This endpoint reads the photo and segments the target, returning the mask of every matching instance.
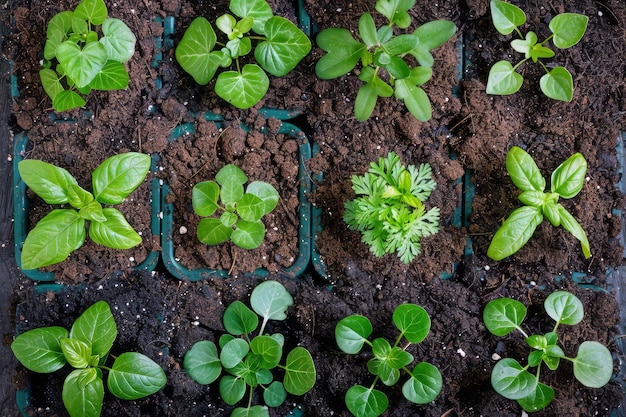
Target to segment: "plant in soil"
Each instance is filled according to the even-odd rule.
[[[327,53],[320,58],[315,68],[317,76],[322,79],[330,79],[342,76],[353,70],[361,60],[362,67],[358,78],[364,83],[359,89],[355,101],[354,110],[356,119],[363,122],[370,117],[379,97],[389,97],[393,95],[404,103],[412,115],[420,121],[427,121],[433,116],[430,100],[421,86],[431,78],[434,59],[430,51],[440,46],[452,37],[456,31],[456,25],[452,22],[444,20],[431,21],[420,26],[411,33],[394,34],[394,28],[405,29],[412,23],[408,10],[415,5],[415,0],[377,0],[375,10],[387,19],[388,24],[377,28],[373,16],[368,12],[363,13],[359,19],[358,30],[361,41],[355,39],[346,28],[329,28],[320,32],[316,40],[319,47]]]
[[[355,355],[360,353],[365,343],[371,347],[373,357],[367,362],[367,368],[375,377],[370,386],[355,385],[349,388],[345,397],[346,406],[351,413],[358,417],[375,417],[384,413],[388,407],[388,398],[383,392],[375,388],[378,380],[387,386],[394,386],[400,379],[400,370],[404,370],[410,377],[402,386],[403,397],[416,404],[425,404],[431,402],[439,395],[443,384],[441,374],[436,367],[426,362],[421,362],[411,369],[407,367],[414,361],[413,355],[405,350],[412,344],[417,344],[424,340],[430,331],[431,322],[430,317],[423,307],[413,304],[402,304],[394,310],[392,318],[394,325],[400,332],[393,345],[386,338],[376,338],[371,341],[367,339],[373,332],[372,324],[367,317],[359,315],[351,315],[340,320],[335,329],[335,335],[338,346],[343,352]],[[409,343],[401,347],[399,346],[404,337]]]
[[[209,384],[217,380],[224,371],[219,383],[219,392],[222,399],[229,405],[234,405],[241,401],[249,389],[247,407],[236,407],[230,416],[269,417],[268,408],[261,405],[252,405],[254,392],[257,387],[263,388],[263,400],[268,407],[277,407],[284,403],[288,393],[294,395],[302,395],[307,392],[314,386],[316,379],[315,365],[308,350],[300,346],[293,348],[288,354],[284,365],[280,364],[285,343],[285,336],[279,333],[267,334],[266,329],[269,320],[285,320],[287,308],[293,304],[293,299],[281,283],[274,281],[265,281],[256,286],[249,297],[252,310],[240,301],[235,301],[226,308],[223,318],[224,327],[228,333],[219,338],[219,348],[211,341],[198,341],[185,355],[183,365],[190,377],[199,384]],[[278,368],[284,371],[283,381],[276,380],[272,371]],[[259,315],[262,319],[259,329]]]
[[[190,74],[198,84],[205,85],[211,81],[219,68],[231,68],[234,60],[235,69],[221,72],[215,82],[215,91],[218,96],[239,108],[245,109],[253,106],[264,97],[269,87],[269,79],[266,72],[277,77],[281,77],[289,73],[310,51],[311,43],[308,37],[294,24],[286,18],[274,15],[270,5],[264,0],[230,0],[229,10],[239,19],[227,13],[218,17],[214,23],[224,39],[219,40],[210,22],[204,17],[195,18],[185,32],[175,52],[176,60],[186,72]],[[254,58],[258,63],[245,63],[242,67],[240,60],[245,61],[254,48]]]
[[[437,186],[431,175],[432,170],[429,164],[421,164],[417,169],[414,165],[404,166],[396,153],[390,152],[386,158],[379,158],[378,163],[372,162],[367,173],[361,176],[356,175],[351,178],[353,191],[359,196],[345,203],[344,219],[350,229],[361,231],[362,241],[368,244],[372,253],[381,258],[386,253],[397,252],[398,257],[405,263],[410,263],[421,251],[420,239],[437,233],[439,229],[439,207],[434,207],[427,211],[423,203]]]
[[[73,11],[64,11],[57,14],[48,22],[44,52],[43,68],[39,74],[44,90],[52,100],[54,109],[60,112],[84,106],[86,102],[79,93],[87,95],[93,90],[122,90],[128,86],[129,76],[123,63],[131,59],[135,50],[136,37],[122,20],[108,17],[108,10],[103,0],[82,0]],[[64,78],[66,86],[61,82]]]
[[[487,255],[494,260],[500,260],[515,253],[528,242],[537,227],[543,220],[545,216],[554,227],[562,226],[580,241],[583,254],[587,259],[591,256],[589,243],[585,231],[572,215],[558,202],[559,197],[567,199],[575,197],[581,190],[585,183],[587,163],[582,154],[576,153],[556,168],[551,175],[551,192],[545,192],[546,182],[533,159],[527,152],[515,146],[508,151],[506,158],[506,168],[515,186],[522,191],[518,198],[525,205],[514,210],[501,226],[495,234],[488,249]]]
[[[507,35],[515,31],[520,39],[511,40],[511,47],[525,57],[514,66],[508,61],[502,60],[493,65],[489,73],[486,90],[487,94],[504,95],[513,94],[519,90],[523,83],[523,77],[516,71],[522,64],[530,59],[535,63],[539,63],[546,73],[540,80],[540,89],[548,97],[559,101],[571,102],[573,95],[573,81],[571,73],[563,66],[554,66],[550,69],[538,59],[551,58],[555,56],[555,52],[545,45],[551,40],[558,49],[567,49],[577,44],[585,33],[589,19],[585,15],[573,13],[562,13],[555,16],[550,20],[549,27],[551,34],[544,40],[538,43],[538,35],[534,32],[529,30],[524,37],[519,28],[526,23],[526,13],[517,6],[498,0],[491,0],[490,6],[493,25],[500,34]]]
[[[69,332],[65,328],[58,326],[41,327],[19,334],[10,346],[20,363],[30,370],[39,373],[51,373],[59,370],[67,364],[74,368],[65,379],[62,390],[63,403],[71,417],[98,417],[101,413],[104,397],[104,372],[108,372],[107,385],[109,392],[120,399],[135,400],[155,393],[165,385],[166,377],[162,367],[146,356],[136,352],[125,352],[117,356],[110,367],[106,365],[113,344],[117,336],[117,328],[109,306],[105,301],[98,301],[85,310],[74,322]]]
[[[234,244],[244,249],[254,249],[260,246],[265,236],[265,225],[260,219],[265,215],[273,211],[279,200],[279,194],[272,185],[261,181],[250,182],[244,191],[244,184],[248,181],[248,177],[240,168],[233,164],[227,164],[216,174],[215,181],[203,181],[194,186],[192,192],[192,205],[195,213],[204,217],[198,225],[197,234],[199,240],[208,245],[218,245],[230,239]],[[218,209],[221,213],[219,218],[211,217]]]
[[[127,152],[110,157],[100,164],[92,174],[92,193],[81,187],[76,180],[67,170],[39,160],[23,160],[17,165],[20,175],[25,184],[47,203],[53,205],[69,205],[71,208],[55,208],[38,222],[29,232],[24,242],[21,257],[21,265],[24,270],[34,269],[62,262],[75,250],[82,246],[86,238],[86,226],[89,221],[89,236],[97,244],[116,249],[129,249],[136,246],[142,242],[142,238],[132,227],[121,212],[115,208],[102,205],[118,205],[143,182],[150,168],[151,160],[149,155],[132,152]]]
[[[520,301],[508,298],[500,298],[489,302],[484,308],[483,319],[488,330],[496,336],[505,336],[517,329],[524,337],[526,342],[531,349],[526,365],[522,366],[515,358],[505,358],[498,361],[492,371],[491,382],[496,392],[509,399],[516,400],[525,411],[532,412],[545,408],[554,399],[554,390],[549,386],[539,382],[541,367],[544,363],[552,372],[557,369],[562,359],[572,362],[574,375],[577,380],[587,387],[600,388],[608,383],[613,374],[613,361],[610,351],[601,343],[594,341],[585,341],[579,345],[576,357],[568,357],[558,342],[557,330],[560,324],[573,325],[580,323],[584,315],[583,303],[574,295],[565,291],[556,291],[547,297],[544,304],[547,314],[556,322],[552,331],[545,334],[534,334],[529,336],[520,326],[528,311]],[[533,375],[528,368],[538,368]]]

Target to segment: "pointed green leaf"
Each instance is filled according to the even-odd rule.
[[[378,0],[375,6],[376,10],[388,19],[390,26],[394,24],[403,29],[407,28],[411,22],[411,16],[406,12],[415,5],[415,0]]]
[[[487,303],[483,312],[483,320],[488,330],[493,334],[497,336],[504,336],[508,334],[512,331],[519,328],[526,315],[527,311],[526,307],[519,301],[509,298],[498,298]]]
[[[566,49],[575,45],[581,40],[586,30],[589,18],[585,15],[573,13],[563,13],[554,17],[549,23],[549,27],[553,34],[553,41],[556,46],[561,49]]]
[[[311,49],[311,43],[308,37],[295,25],[287,19],[279,16],[273,16],[265,23],[265,34],[266,40],[258,44],[255,49],[254,54],[255,58],[264,69],[271,74],[279,77],[287,74],[294,69],[297,64],[308,54]]]
[[[109,91],[112,90],[122,90],[128,87],[129,81],[129,76],[123,64],[115,61],[108,61],[101,70],[94,78],[89,85],[92,89],[97,90]]]
[[[375,23],[371,14],[367,12],[364,12],[359,19],[359,34],[361,38],[367,47],[367,48],[371,48],[375,46],[378,42],[378,38]]]
[[[81,49],[76,43],[69,41],[65,41],[58,46],[57,51],[57,58],[69,77],[75,82],[76,86],[80,88],[89,85],[96,75],[104,66],[107,60],[107,55],[105,47],[100,42],[94,42],[88,43]]]
[[[193,380],[200,384],[206,385],[212,383],[219,377],[222,368],[217,349],[214,343],[210,341],[199,341],[193,345],[191,349],[185,353],[183,365],[186,371]]]
[[[548,73],[542,76],[540,80],[540,87],[542,92],[548,97],[558,101],[571,102],[573,95],[573,81],[571,73],[566,68],[558,66],[554,68]]]
[[[373,330],[371,323],[368,318],[360,315],[353,315],[341,319],[337,324],[335,328],[335,336],[338,346],[343,352],[351,354],[356,354],[360,352],[365,341],[371,334]]]
[[[264,29],[266,21],[272,17],[273,15],[272,9],[266,0],[231,0],[229,7],[232,12],[239,17],[244,18],[253,18],[253,23],[252,30],[256,33],[262,35],[264,34]]]
[[[544,191],[546,185],[545,180],[533,159],[528,153],[521,148],[514,145],[507,154],[506,159],[506,168],[512,180],[516,187],[523,191],[535,190],[536,191]]]
[[[94,242],[106,247],[118,249],[129,249],[139,245],[142,241],[141,237],[128,222],[122,213],[118,210],[114,208],[104,208],[102,211],[106,219],[104,222],[91,222],[89,230],[89,236]]]
[[[519,90],[523,83],[523,77],[517,73],[509,62],[504,60],[498,62],[491,67],[486,88],[486,94],[501,95],[506,95],[513,94]]]
[[[68,336],[68,332],[65,328],[57,326],[50,326],[33,329],[23,333],[16,337],[11,344],[11,349],[18,360],[21,364],[32,371],[40,373],[52,373],[62,368],[67,362],[60,345],[60,339],[64,338]]]
[[[490,7],[493,24],[497,31],[504,35],[507,35],[511,33],[518,27],[522,25],[526,22],[526,16],[522,9],[512,4],[497,0],[491,0]]]
[[[410,401],[417,404],[426,404],[434,401],[441,391],[443,384],[442,376],[436,367],[426,362],[421,362],[415,366],[411,373],[411,378],[404,383],[402,390],[404,397]]]
[[[58,76],[54,70],[48,69],[43,69],[39,71],[40,79],[45,92],[53,100],[60,93],[65,90],[60,81]]]
[[[111,348],[117,336],[117,328],[108,303],[104,301],[98,301],[85,310],[75,321],[72,326],[69,336],[70,338],[79,340],[91,347],[91,354],[105,357]]]
[[[412,115],[417,119],[424,122],[430,120],[432,116],[432,107],[429,98],[423,89],[411,82],[411,79],[402,79],[396,81],[395,88],[395,96],[403,101],[405,105]]]
[[[166,377],[162,368],[151,359],[142,354],[134,352],[125,352],[118,356],[112,366],[108,376],[107,385],[110,392],[115,396],[121,399],[129,400],[133,400],[145,397],[154,393],[161,389],[166,384]]]
[[[58,112],[62,112],[73,109],[82,107],[86,105],[86,102],[80,95],[73,91],[66,90],[58,93],[54,98],[53,102],[53,106],[54,110]]]
[[[261,67],[255,64],[245,64],[240,73],[235,71],[226,71],[219,74],[215,86],[215,91],[218,96],[235,106],[241,109],[246,109],[251,107],[258,103],[265,95],[269,87],[269,79]]]
[[[38,160],[26,159],[19,162],[18,169],[22,181],[48,204],[64,204],[69,202],[70,187],[77,184],[76,179],[66,170],[49,163]]]
[[[559,204],[557,208],[559,212],[561,222],[561,226],[579,240],[581,244],[581,248],[584,256],[587,259],[591,257],[590,247],[588,239],[584,230],[580,224],[576,220],[564,207]]]
[[[93,25],[102,25],[107,17],[108,11],[105,4],[103,0],[82,0],[76,7],[74,11],[74,17],[90,21]]]
[[[58,13],[50,19],[47,27],[46,34],[47,39],[44,50],[44,59],[51,60],[56,57],[56,49],[65,39],[66,35],[72,31],[72,24],[74,13],[71,11],[64,11],[59,13]]]
[[[92,175],[92,183],[95,199],[102,203],[115,205],[120,203],[133,191],[142,183],[150,169],[151,159],[149,155],[135,152],[127,152],[109,157],[98,166],[94,171]]]
[[[556,193],[560,196],[567,199],[576,196],[584,186],[585,182],[587,167],[587,162],[581,153],[575,153],[553,171],[551,178],[551,182],[552,192]]]
[[[532,236],[537,226],[544,220],[540,208],[529,206],[523,206],[513,211],[494,235],[488,249],[487,255],[492,259],[497,261],[516,253],[519,249],[525,245]]]

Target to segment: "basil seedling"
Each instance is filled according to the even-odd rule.
[[[511,47],[525,57],[514,66],[506,60],[502,60],[493,65],[489,73],[486,90],[487,94],[502,95],[514,94],[522,87],[523,77],[516,71],[522,64],[530,59],[535,63],[539,63],[546,73],[540,80],[540,89],[548,97],[559,101],[571,102],[573,95],[573,81],[571,73],[565,68],[561,66],[555,66],[550,69],[539,60],[554,57],[555,51],[545,46],[551,39],[557,48],[566,49],[576,45],[582,38],[587,28],[588,16],[574,13],[564,13],[556,15],[549,23],[549,28],[552,34],[539,43],[536,32],[528,31],[524,37],[519,29],[526,21],[526,15],[523,10],[516,6],[499,0],[491,0],[490,5],[493,25],[500,34],[507,35],[515,31],[520,39],[516,39],[511,42]]]
[[[487,255],[494,260],[500,260],[515,253],[528,242],[537,227],[543,220],[545,216],[554,227],[562,226],[580,241],[583,253],[586,259],[591,256],[589,243],[585,231],[572,215],[558,202],[559,197],[567,199],[573,198],[580,192],[585,182],[587,162],[580,152],[573,155],[555,169],[551,176],[552,192],[545,192],[546,182],[531,156],[521,148],[514,146],[509,151],[506,158],[506,167],[514,184],[522,191],[518,198],[525,205],[512,212],[495,234],[488,249]]]
[[[11,349],[20,363],[30,370],[39,373],[51,373],[61,369],[68,363],[73,369],[65,379],[62,390],[62,399],[70,417],[98,417],[101,413],[104,397],[104,372],[108,372],[107,385],[109,392],[120,399],[134,400],[153,394],[162,388],[166,382],[166,377],[162,368],[151,359],[141,353],[127,352],[114,356],[115,359],[110,367],[106,365],[110,351],[117,336],[117,327],[108,304],[103,301],[98,301],[87,309],[75,320],[70,331],[58,326],[43,327],[30,330],[17,336],[11,345]]]
[[[547,314],[556,322],[553,330],[543,335],[537,334],[528,336],[520,326],[527,313],[526,307],[518,301],[510,298],[501,298],[490,301],[484,308],[483,319],[488,330],[496,336],[505,336],[515,330],[520,331],[531,350],[526,365],[522,366],[516,359],[506,358],[499,360],[492,370],[491,381],[493,387],[500,395],[517,401],[524,410],[532,412],[545,408],[554,399],[554,390],[549,386],[539,382],[542,363],[553,371],[557,369],[562,359],[573,363],[574,377],[585,386],[598,389],[608,383],[612,376],[613,368],[613,361],[610,351],[603,345],[595,341],[585,341],[579,345],[576,357],[568,357],[558,343],[557,328],[561,325],[576,325],[583,319],[584,313],[582,302],[574,295],[565,291],[556,291],[546,298],[544,305]],[[536,373],[532,374],[528,369],[537,367]]]
[[[235,301],[226,308],[223,318],[224,327],[228,333],[219,338],[219,348],[211,341],[198,341],[185,355],[183,365],[190,377],[195,381],[204,385],[214,382],[225,372],[219,382],[219,392],[222,399],[229,405],[234,405],[241,401],[249,388],[249,396],[246,408],[236,407],[230,416],[246,416],[269,417],[268,408],[261,405],[252,405],[256,388],[263,389],[263,400],[268,407],[277,407],[284,403],[288,393],[294,395],[302,395],[312,388],[316,380],[316,372],[314,362],[308,350],[300,346],[293,348],[288,354],[284,365],[279,364],[282,358],[285,338],[282,334],[266,334],[265,329],[269,320],[285,320],[287,308],[293,304],[293,299],[281,283],[274,281],[265,281],[256,286],[250,297],[250,303],[252,310],[240,301]],[[282,369],[284,373],[283,381],[275,380],[272,371],[277,368]],[[259,329],[259,315],[262,321]]]

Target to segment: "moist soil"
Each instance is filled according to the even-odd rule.
[[[356,121],[352,107],[360,83],[354,73],[327,82],[315,78],[314,66],[323,52],[316,46],[289,76],[272,79],[268,95],[253,109],[242,111],[225,104],[206,86],[199,86],[177,66],[171,49],[160,49],[163,27],[158,18],[175,16],[174,45],[195,15],[202,14],[211,21],[226,11],[227,2],[141,1],[108,4],[110,15],[124,20],[138,37],[136,53],[127,66],[132,79],[128,90],[90,94],[86,108],[54,116],[37,80],[46,23],[55,13],[75,7],[74,1],[9,2],[14,20],[4,53],[11,60],[21,95],[13,100],[11,126],[14,132],[26,131],[31,142],[23,157],[44,159],[68,169],[87,188],[91,171],[108,156],[128,150],[151,153],[159,158],[154,175],[174,189],[168,198],[176,207],[174,235],[177,256],[189,265],[231,270],[231,276],[194,282],[174,278],[161,263],[152,271],[136,271],[130,262],[160,248],[160,239],[149,232],[150,214],[140,219],[150,197],[138,189],[132,198],[137,204],[122,208],[133,226],[147,232],[140,252],[107,252],[88,243],[52,270],[64,289],[51,291],[24,278],[14,298],[19,332],[44,325],[70,325],[93,301],[109,301],[120,332],[112,353],[142,351],[163,366],[169,380],[163,391],[138,401],[120,401],[107,394],[103,416],[229,415],[232,408],[220,400],[216,386],[200,386],[187,377],[182,367],[184,353],[198,340],[217,340],[224,330],[221,320],[225,307],[236,299],[247,303],[251,289],[261,279],[279,279],[295,298],[286,320],[267,330],[286,334],[286,346],[304,345],[313,355],[319,379],[315,387],[302,397],[289,397],[286,405],[270,412],[272,416],[286,416],[300,403],[306,416],[349,416],[343,400],[347,388],[358,383],[369,387],[373,379],[366,367],[368,355],[349,356],[339,351],[334,340],[334,326],[344,316],[359,313],[372,319],[375,337],[397,337],[390,318],[396,305],[407,302],[423,305],[432,318],[432,330],[423,343],[407,348],[417,360],[430,362],[441,370],[444,388],[433,404],[415,405],[403,400],[400,387],[378,387],[390,397],[388,416],[520,416],[522,408],[496,394],[489,384],[494,354],[521,359],[528,353],[520,336],[499,338],[489,334],[482,321],[482,308],[489,300],[504,296],[518,299],[530,308],[524,327],[529,333],[546,332],[552,327],[541,306],[549,292],[561,288],[578,295],[585,307],[585,318],[578,326],[560,328],[565,353],[572,357],[583,340],[598,340],[614,352],[616,379],[600,389],[586,388],[574,379],[571,365],[565,362],[557,372],[542,372],[542,381],[555,388],[555,400],[536,416],[607,416],[621,409],[624,399],[617,346],[619,306],[606,272],[623,263],[620,212],[625,204],[617,184],[622,177],[615,144],[624,124],[626,6],[620,1],[568,0],[550,3],[528,0],[516,2],[529,16],[526,28],[546,37],[550,17],[565,11],[588,14],[589,26],[582,42],[549,60],[567,67],[574,76],[574,100],[568,104],[544,98],[537,87],[542,68],[526,63],[521,68],[525,81],[519,93],[501,98],[484,93],[489,66],[498,60],[520,58],[509,46],[510,37],[499,36],[491,24],[487,1],[419,1],[411,11],[415,25],[437,19],[452,19],[460,29],[457,36],[435,51],[434,76],[424,87],[432,102],[433,118],[425,123],[416,121],[395,98],[380,100],[368,122]],[[344,202],[352,197],[350,178],[392,150],[407,164],[431,163],[437,187],[425,205],[441,209],[441,232],[422,241],[422,254],[407,266],[392,254],[377,259],[343,221]],[[485,256],[490,240],[504,218],[521,203],[504,167],[505,154],[514,144],[528,150],[545,176],[575,152],[581,152],[588,161],[588,178],[579,196],[562,202],[587,232],[593,257],[585,260],[576,238],[544,221],[524,248],[504,261],[494,262]],[[196,219],[190,210],[190,189],[195,182],[211,178],[223,164],[242,164],[250,179],[270,181],[279,189],[283,202],[273,216],[265,219],[269,234],[261,249],[248,253],[229,246],[209,250],[195,242]],[[283,273],[296,253],[298,205],[294,199],[298,162],[294,157],[297,140],[275,133],[278,122],[258,116],[260,107],[288,109],[298,116],[288,121],[299,127],[318,151],[306,166],[315,189],[309,196],[322,229],[315,236],[315,262],[295,280]],[[374,10],[374,1],[307,1],[303,3],[311,18],[312,35],[327,27],[344,27],[356,32],[359,15]],[[16,390],[34,382],[29,415],[66,415],[60,400],[61,375],[40,377],[17,367],[15,377]],[[271,1],[275,13],[294,19],[298,13],[290,1]],[[197,115],[208,110],[228,121],[220,129]],[[168,141],[181,123],[192,123],[196,132]],[[573,283],[574,272],[584,273],[585,287]],[[269,271],[263,278],[250,273],[259,265]],[[50,209],[31,195],[38,212]],[[255,131],[263,128],[269,133],[262,139]]]

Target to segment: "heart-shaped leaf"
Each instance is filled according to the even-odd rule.
[[[69,41],[65,41],[58,46],[56,55],[58,60],[65,70],[66,74],[75,82],[76,86],[80,88],[89,85],[91,82],[104,66],[107,60],[107,53],[105,48],[101,43],[97,42],[87,43],[82,49],[76,43]]]
[[[100,40],[106,50],[108,59],[122,63],[131,59],[135,51],[136,38],[128,26],[122,21],[118,19],[108,18],[102,25],[102,31],[104,35]]]
[[[207,385],[215,381],[219,377],[222,368],[217,349],[214,343],[210,341],[199,341],[193,345],[191,349],[185,354],[183,365],[190,377],[199,384]]]
[[[116,61],[107,61],[107,62],[98,74],[94,78],[89,85],[92,89],[108,91],[113,90],[122,90],[128,87],[129,81],[129,76],[123,64]]]
[[[523,77],[515,71],[510,62],[502,60],[492,66],[489,73],[486,91],[487,94],[502,95],[506,95],[513,94],[519,90],[523,83]]]
[[[511,33],[518,27],[522,25],[526,22],[526,16],[522,9],[512,4],[498,0],[491,0],[490,7],[493,24],[497,31],[504,35],[507,35]]]
[[[366,340],[371,334],[373,330],[371,323],[368,318],[360,315],[351,315],[340,320],[335,327],[335,336],[338,346],[343,352],[351,354],[357,354],[362,348]]]
[[[263,98],[269,87],[269,79],[261,67],[255,64],[245,64],[240,73],[235,71],[227,71],[220,73],[216,81],[215,90],[218,96],[237,107],[242,109],[246,109],[255,105]]]
[[[542,76],[540,80],[540,87],[542,92],[548,97],[558,101],[571,102],[573,95],[573,79],[571,73],[566,68],[558,66],[554,68],[548,73]]]
[[[311,50],[311,43],[308,37],[295,25],[287,19],[279,16],[275,16],[266,21],[265,28],[265,34],[266,40],[258,44],[255,49],[254,54],[255,58],[266,71],[275,76],[283,76],[290,72]]]
[[[589,18],[585,15],[573,13],[563,13],[554,17],[549,23],[549,27],[553,34],[553,41],[556,46],[561,49],[565,49],[576,45],[582,38],[586,30]]]
[[[53,101],[53,108],[58,112],[62,112],[76,108],[82,107],[86,105],[86,102],[80,95],[73,91],[67,90],[59,92],[54,98]]]
[[[505,336],[515,329],[519,329],[522,322],[526,315],[527,311],[526,307],[519,301],[509,298],[498,298],[487,303],[483,312],[483,320],[488,330],[493,334],[497,336]]]
[[[211,25],[207,19],[203,17],[197,17],[192,22],[185,32],[178,46],[175,51],[175,56],[177,61],[185,71],[191,75],[198,84],[205,85],[212,79],[223,60],[223,53],[213,51],[217,40],[216,35]]]
[[[426,404],[435,400],[441,391],[443,384],[442,376],[436,367],[426,362],[422,362],[417,364],[411,373],[411,378],[404,383],[402,390],[404,397],[410,401],[417,404]]]

